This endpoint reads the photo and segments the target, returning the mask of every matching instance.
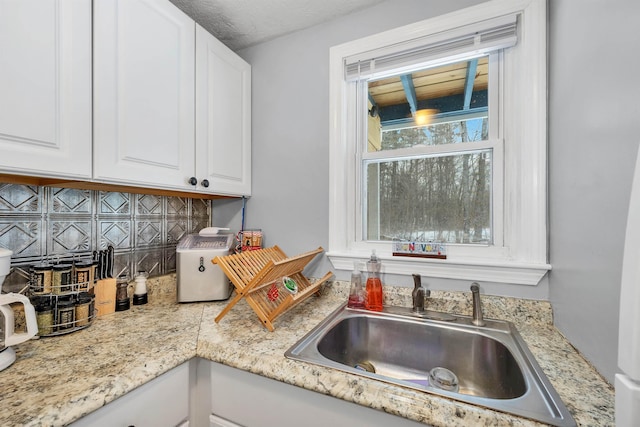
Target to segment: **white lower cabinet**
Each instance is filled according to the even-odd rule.
[[[194,358],[72,424],[71,427],[106,427],[117,426],[154,427],[158,426],[201,427],[297,427],[356,426],[379,427],[420,427],[425,425],[410,420],[294,386],[200,358]]]
[[[352,426],[383,427],[416,427],[425,425],[419,423],[335,398],[284,383],[213,362],[208,362],[210,366],[210,378],[211,384],[210,407],[213,415],[210,419],[210,427],[300,427]]]
[[[190,408],[189,403],[190,371],[190,361],[183,364],[132,391],[72,424],[73,427],[92,427],[133,426],[138,427],[177,426],[186,427],[193,424],[188,423]]]
[[[211,414],[209,417],[209,427],[242,427],[237,424],[230,421],[224,419],[218,416]]]

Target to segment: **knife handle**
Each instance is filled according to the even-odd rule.
[[[106,271],[107,277],[112,278],[113,278],[114,258],[114,247],[110,245],[109,244],[107,251],[107,264]]]
[[[107,254],[106,250],[101,250],[100,253],[100,273],[101,279],[105,279],[107,276],[106,277],[107,258]]]

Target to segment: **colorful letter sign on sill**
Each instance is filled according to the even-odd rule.
[[[446,259],[446,245],[439,242],[418,242],[398,241],[393,243],[392,256],[399,256],[420,257],[427,258]]]

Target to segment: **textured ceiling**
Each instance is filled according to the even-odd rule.
[[[208,31],[234,51],[253,45],[305,28],[325,22],[342,15],[380,3],[385,0],[170,0],[178,7]]]

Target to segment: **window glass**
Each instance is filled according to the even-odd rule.
[[[459,144],[487,141],[489,137],[489,60],[486,56],[368,82],[368,117],[367,147],[363,154],[363,227],[364,240],[373,241],[400,240],[487,244],[492,243],[491,203],[492,199],[492,149],[469,151],[469,143],[464,148]],[[410,157],[405,149],[414,149]],[[441,146],[436,153],[432,150],[437,146]]]
[[[367,220],[366,224],[367,240],[390,240],[435,241],[453,243],[480,243],[487,244],[491,242],[491,149],[467,154],[460,154],[387,161],[368,162],[366,167],[367,197]]]
[[[487,117],[482,118],[466,119],[423,126],[415,126],[398,129],[382,130],[381,135],[381,150],[391,150],[399,148],[407,148],[419,145],[440,145],[487,140],[488,136]],[[371,151],[377,151],[371,144],[367,147]]]

